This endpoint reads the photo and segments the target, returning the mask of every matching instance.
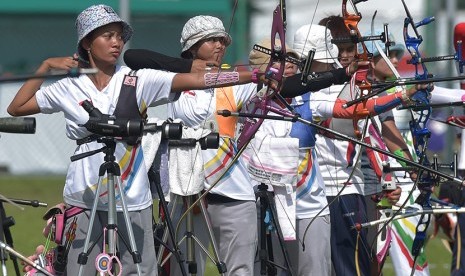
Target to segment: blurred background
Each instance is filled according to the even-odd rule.
[[[272,13],[279,1],[273,0],[234,1],[230,0],[108,0],[94,1],[84,0],[74,1],[52,0],[17,0],[13,1],[0,1],[0,30],[2,37],[0,45],[0,118],[7,117],[6,108],[22,83],[6,81],[8,77],[32,74],[44,59],[55,56],[71,56],[76,50],[77,37],[74,22],[78,13],[92,4],[106,4],[111,6],[134,28],[135,33],[127,48],[144,48],[179,57],[181,47],[179,41],[183,25],[190,17],[203,14],[219,17],[234,40],[223,62],[233,65],[247,65],[248,54],[254,43],[270,36]],[[37,129],[35,134],[16,134],[2,133],[0,123],[0,193],[8,197],[33,197],[51,204],[59,203],[61,196],[62,182],[75,147],[74,143],[66,138],[62,114],[49,115],[36,115]],[[453,31],[456,24],[465,21],[465,0],[405,0],[415,21],[434,15],[436,21],[419,29],[424,41],[420,49],[425,57],[454,54]],[[341,15],[341,0],[287,0],[287,42],[292,48],[294,32],[304,24],[316,24],[327,15]],[[373,14],[378,11],[374,23],[376,29],[381,29],[384,23],[389,24],[389,31],[394,34],[398,42],[403,40],[402,28],[405,11],[400,0],[370,0],[356,5],[363,17],[358,27],[364,33],[369,33]],[[432,128],[434,142],[430,148],[430,154],[438,153],[442,162],[450,162],[454,151],[460,150],[457,137],[459,130],[440,123],[433,123]],[[427,64],[430,73],[445,76],[457,75],[456,66],[452,60]],[[36,217],[38,224],[28,230],[40,231],[42,223],[39,215],[26,216],[15,208],[7,210],[29,224]],[[406,62],[409,58],[407,52],[401,63],[400,70],[404,77],[414,76],[414,67]],[[451,108],[443,108],[437,111],[446,117],[454,112],[461,113],[463,107],[456,107],[455,111]],[[162,107],[150,110],[150,116],[164,118],[166,113]],[[30,253],[36,241],[18,246]],[[458,89],[459,82],[436,84]],[[21,240],[30,236],[18,229]],[[54,186],[41,186],[48,182]],[[44,210],[39,210],[34,212],[41,214]]]

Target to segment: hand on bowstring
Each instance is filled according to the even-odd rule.
[[[192,73],[201,72],[211,71],[213,68],[218,69],[219,67],[219,63],[215,61],[207,61],[199,59],[194,59],[192,63],[191,70]]]
[[[348,76],[350,76],[354,74],[359,68],[364,66],[368,66],[372,67],[372,63],[368,61],[352,61],[346,68],[346,72]]]
[[[401,195],[402,189],[399,187],[396,188],[396,189],[386,194],[388,201],[391,205],[395,205],[399,200]]]
[[[36,247],[34,254],[27,257],[27,258],[33,262],[34,262],[37,260],[38,260],[40,254],[44,253],[45,248],[44,245],[40,245]],[[28,272],[34,269],[32,266],[27,264],[23,261],[22,260],[21,265],[23,265],[23,272]]]
[[[416,169],[415,171],[410,171],[409,173],[410,179],[414,182],[415,182],[418,176],[417,171],[416,173]]]
[[[429,92],[433,91],[434,87],[434,84],[432,83],[425,83],[421,84],[416,84],[408,89],[407,90],[407,95],[408,97],[412,97],[413,95],[419,91],[423,91],[425,90]]]
[[[79,63],[79,61],[76,54],[72,55],[74,56],[61,57],[57,57],[49,58],[42,62],[42,65],[47,67],[46,68],[49,70],[57,69],[58,70],[67,70],[78,67]]]

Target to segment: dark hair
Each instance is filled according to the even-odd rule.
[[[318,24],[324,26],[330,30],[333,38],[345,38],[350,37],[350,33],[346,26],[342,17],[338,15],[332,15],[327,17],[320,20]]]

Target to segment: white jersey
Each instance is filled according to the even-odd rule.
[[[214,89],[208,89],[206,90],[193,90],[183,92],[178,100],[168,105],[168,116],[177,119],[181,119],[186,126],[194,128],[207,128],[208,124],[215,123],[213,118],[216,113],[216,102]],[[213,193],[222,195],[233,199],[242,200],[255,200],[254,190],[244,162],[240,157],[226,173],[211,191]],[[220,137],[220,145],[218,149],[212,149],[200,150],[204,161],[205,177],[205,188],[209,188],[211,184],[215,183],[221,176],[232,161],[237,152],[236,140],[226,137]],[[234,99],[230,99],[240,109],[244,102],[248,101],[256,92],[256,85],[252,83],[251,84],[239,85],[233,86],[233,91]]]
[[[336,196],[339,191],[343,188],[346,183],[350,183],[344,190],[342,194],[363,194],[363,174],[357,161],[360,150],[360,146],[344,140],[329,138],[320,134],[316,134],[316,153],[321,172],[326,188],[326,196]],[[311,93],[310,106],[313,112],[313,116],[314,120],[323,120],[331,118],[333,112],[334,104],[340,91],[344,85],[335,85],[330,88]],[[347,122],[352,128],[352,120],[348,119]]]
[[[288,183],[295,188],[295,215],[297,219],[302,219],[315,217],[327,204],[324,183],[318,166],[317,157],[313,148],[298,148],[297,142],[296,154],[298,157],[293,167],[294,174],[296,175],[296,179],[295,183]],[[276,144],[280,144],[284,148],[290,142],[289,139],[299,139],[297,138],[290,138],[290,135],[293,123],[288,121],[270,120],[264,120],[256,134],[254,139],[265,138],[271,136]],[[256,154],[258,149],[248,149],[244,154],[245,159],[252,159],[251,155]],[[272,168],[274,163],[279,163],[279,160],[274,161],[270,160],[262,160],[263,166]],[[305,104],[310,108],[307,102],[301,102],[299,96],[293,102],[293,106]],[[329,214],[329,209],[327,208],[319,215],[322,216]],[[282,202],[281,205],[289,205],[289,203]],[[270,112],[269,115],[278,115]],[[276,157],[279,159],[282,157]],[[260,141],[258,144],[261,145]]]
[[[107,86],[102,91],[98,91],[94,84],[86,74],[76,78],[64,78],[46,87],[41,88],[36,94],[37,103],[42,113],[48,113],[63,112],[66,120],[66,135],[73,140],[82,139],[92,134],[83,127],[78,125],[86,123],[89,119],[89,114],[79,104],[87,99],[104,114],[113,114],[119,97],[124,76],[130,72],[130,68],[123,66],[117,66],[115,73]],[[145,209],[152,204],[152,199],[141,146],[130,146],[122,142],[117,142],[115,152],[115,161],[119,164],[121,171],[122,186],[129,211]],[[104,153],[100,152],[96,154],[71,162],[67,174],[63,195],[66,203],[72,205],[84,208],[91,208],[94,200],[99,177],[99,168],[104,162]],[[152,106],[159,102],[169,100],[172,80],[175,74],[156,70],[142,69],[137,72],[138,81],[136,91],[137,102],[140,110],[143,113],[148,106]],[[94,141],[77,146],[74,154],[80,154],[103,148],[104,144]],[[105,176],[102,180],[98,210],[106,210],[108,201],[107,194],[107,186],[108,180]],[[116,193],[117,209],[121,210],[119,192]]]

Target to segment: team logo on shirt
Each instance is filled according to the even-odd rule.
[[[136,86],[136,77],[130,76],[125,76],[124,83],[124,85],[135,86]]]
[[[184,93],[191,96],[195,96],[196,95],[195,91],[189,90],[185,91],[182,92]]]

